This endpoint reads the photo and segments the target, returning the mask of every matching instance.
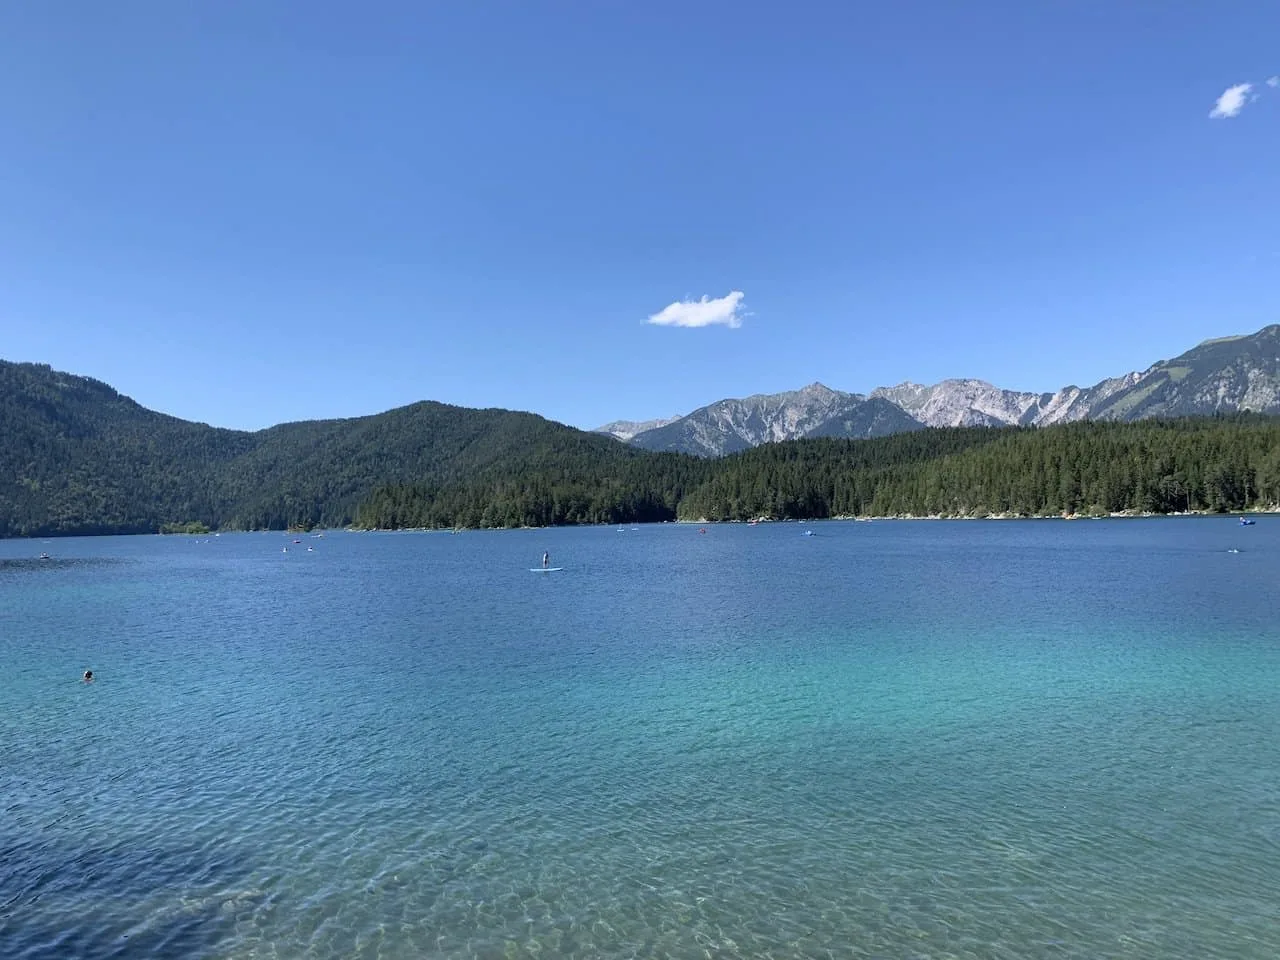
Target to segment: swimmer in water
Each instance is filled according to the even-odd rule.
[[[83,676],[83,680],[85,683],[89,683],[93,682],[94,678],[93,671],[90,669],[85,669]]]

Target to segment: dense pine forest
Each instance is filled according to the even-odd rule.
[[[1040,428],[927,429],[869,440],[815,439],[769,444],[716,460],[649,452],[529,414],[420,403],[368,417],[287,424],[256,432],[218,429],[149,411],[99,381],[55,372],[42,365],[0,363],[0,536],[18,536],[359,525],[368,528],[498,527],[675,520],[741,520],[761,517],[1045,515],[1123,512],[1236,511],[1280,504],[1280,419],[1249,415],[1127,423],[1095,422]]]
[[[52,371],[47,365],[0,363],[0,537],[152,532],[194,524],[225,530],[348,525],[359,506],[379,484],[391,482],[443,485],[551,471],[576,476],[621,476],[631,464],[652,456],[604,436],[583,432],[532,414],[500,410],[474,410],[425,401],[369,417],[284,424],[256,432],[219,429],[150,411],[97,380]]]
[[[723,459],[695,461],[677,456],[635,462],[618,471],[571,471],[552,466],[515,471],[454,485],[393,485],[380,488],[357,512],[357,523],[370,528],[532,525],[659,520],[805,519],[847,516],[1022,516],[1248,510],[1280,504],[1280,420],[1249,415],[1128,423],[1080,423],[1044,428],[938,428],[870,440],[804,440],[765,445]]]

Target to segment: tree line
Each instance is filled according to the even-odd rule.
[[[1040,428],[937,428],[867,440],[814,439],[768,444],[714,461],[664,454],[605,469],[558,469],[549,464],[513,469],[454,484],[392,484],[379,487],[356,511],[356,524],[369,528],[497,527],[680,520],[817,519],[830,517],[1052,515],[1242,511],[1280,505],[1280,419],[1241,415],[1134,422],[1084,422]]]

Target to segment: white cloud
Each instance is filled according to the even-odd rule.
[[[1241,83],[1228,88],[1217,100],[1214,107],[1209,114],[1210,118],[1219,119],[1232,118],[1238,115],[1248,101],[1249,95],[1254,85],[1250,83]]]
[[[1280,76],[1272,76],[1266,80],[1266,85],[1273,88],[1280,87]]]
[[[740,327],[744,314],[742,301],[744,296],[743,291],[733,291],[723,297],[711,299],[704,295],[700,300],[687,300],[674,302],[647,318],[646,322],[653,325],[695,328],[716,325],[723,325],[733,328]]]

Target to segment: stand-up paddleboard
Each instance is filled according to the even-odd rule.
[[[530,568],[530,572],[558,572],[563,570],[565,568],[559,567],[539,567],[537,568]]]

